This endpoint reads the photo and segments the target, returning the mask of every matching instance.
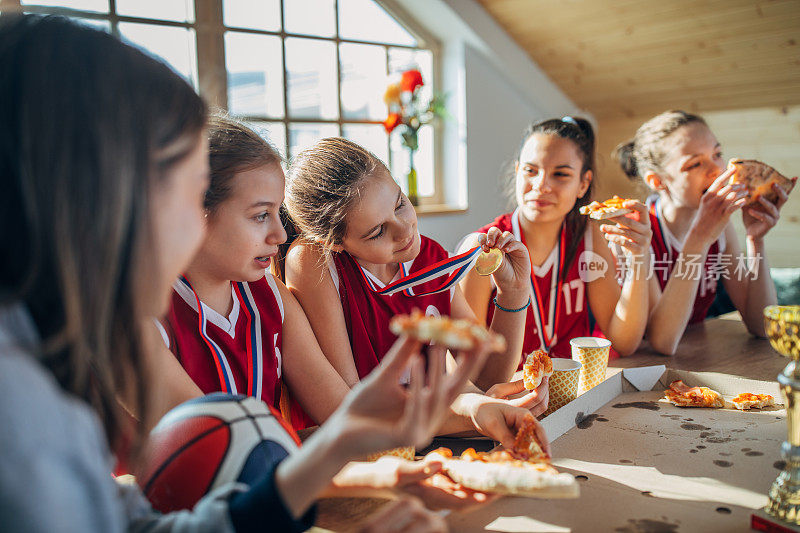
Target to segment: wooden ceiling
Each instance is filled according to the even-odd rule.
[[[488,12],[577,105],[602,119],[654,114],[670,108],[681,108],[698,112],[800,104],[800,0],[478,0]]]

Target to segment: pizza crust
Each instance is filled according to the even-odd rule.
[[[572,475],[565,473],[559,473],[547,463],[533,463],[521,461],[488,462],[458,458],[449,458],[435,451],[426,455],[426,460],[438,461],[442,463],[442,471],[454,481],[468,488],[483,492],[540,498],[577,498],[579,494],[578,483]]]
[[[482,325],[466,320],[454,319],[445,316],[439,317],[425,315],[416,308],[411,315],[398,315],[392,318],[389,326],[391,331],[397,335],[404,334],[424,342],[434,342],[453,349],[462,350],[471,350],[480,343],[486,341],[490,342],[490,352],[504,352],[506,348],[506,342],[504,337],[487,329]]]
[[[728,162],[728,168],[736,168],[735,172],[731,177],[729,183],[743,183],[748,187],[749,195],[745,205],[757,203],[760,196],[771,202],[776,203],[779,195],[772,189],[772,184],[777,184],[789,194],[794,185],[793,181],[778,172],[770,166],[757,160],[748,160],[733,158]]]

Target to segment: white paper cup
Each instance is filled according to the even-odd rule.
[[[549,379],[549,394],[548,409],[544,412],[544,416],[548,415],[577,398],[578,392],[581,363],[575,360],[562,358],[552,358],[553,372]]]
[[[604,381],[608,364],[609,350],[612,342],[607,339],[595,337],[578,337],[570,340],[572,359],[581,362],[580,378],[578,389],[579,395]]]

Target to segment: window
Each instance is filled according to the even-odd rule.
[[[369,149],[385,162],[403,188],[410,158],[397,133],[388,138],[381,124],[387,112],[382,96],[390,78],[409,68],[419,68],[425,81],[426,96],[431,97],[436,80],[435,43],[417,28],[411,29],[386,9],[400,3],[389,0],[385,5],[373,0],[0,0],[0,10],[10,7],[38,13],[60,13],[100,27],[145,49],[169,63],[177,72],[193,84],[212,104],[228,109],[231,114],[247,122],[290,157],[324,136],[345,136]],[[436,160],[438,134],[434,126],[424,126],[420,131],[420,148],[415,157],[422,203],[441,203],[443,197]]]

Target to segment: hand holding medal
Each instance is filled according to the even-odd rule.
[[[482,247],[482,251],[475,264],[475,272],[482,276],[492,275],[500,292],[523,291],[527,297],[527,289],[530,277],[531,267],[529,256],[527,249],[511,232],[501,232],[497,227],[493,227],[485,234],[478,234],[478,244]]]

